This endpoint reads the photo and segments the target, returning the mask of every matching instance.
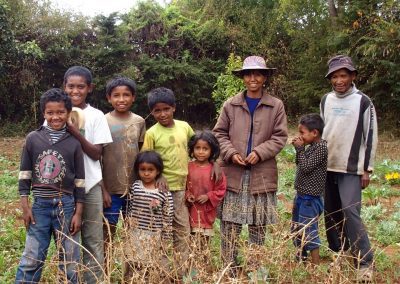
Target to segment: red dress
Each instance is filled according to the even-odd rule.
[[[213,229],[213,224],[216,218],[216,209],[219,203],[223,198],[225,194],[227,184],[225,175],[222,173],[219,183],[215,183],[211,178],[211,174],[213,165],[211,164],[204,166],[200,166],[193,162],[189,162],[188,169],[188,175],[186,189],[186,200],[189,196],[193,195],[195,199],[201,195],[207,194],[208,199],[205,203],[201,204],[197,202],[191,203],[188,202],[189,206],[190,222],[191,228]]]

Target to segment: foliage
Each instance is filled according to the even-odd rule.
[[[400,231],[398,230],[399,222],[398,222],[394,220],[390,220],[386,221],[381,221],[377,226],[377,233],[376,237],[377,241],[378,241],[383,244],[386,245],[392,244],[400,242]]]
[[[234,96],[240,91],[244,89],[244,85],[242,79],[239,78],[232,74],[232,71],[242,68],[242,60],[239,56],[235,56],[232,52],[228,58],[224,74],[218,76],[212,96],[218,115],[223,104],[227,99]]]
[[[338,53],[347,53],[353,57],[359,72],[357,86],[371,97],[378,110],[379,119],[384,118],[400,123],[395,115],[400,107],[400,86],[398,80],[400,69],[398,47],[400,43],[399,22],[400,2],[395,0],[349,1],[337,1],[337,17],[330,15],[326,1],[314,0],[310,1],[268,0],[253,1],[177,0],[163,8],[154,0],[140,1],[126,14],[99,15],[93,18],[88,18],[52,8],[50,1],[32,0],[0,0],[0,117],[4,120],[15,122],[28,121],[27,127],[33,127],[42,122],[38,109],[38,99],[41,93],[50,87],[62,85],[63,72],[72,65],[84,65],[93,71],[96,87],[88,102],[105,111],[110,111],[110,106],[104,99],[105,82],[116,74],[127,74],[138,81],[138,99],[132,109],[145,117],[148,113],[145,103],[145,94],[154,87],[163,86],[172,87],[178,98],[177,117],[210,127],[224,100],[243,88],[242,82],[231,75],[230,71],[240,66],[240,59],[252,54],[264,56],[269,66],[279,68],[270,82],[271,93],[283,99],[288,115],[297,115],[307,112],[317,111],[320,97],[330,89],[323,75],[326,71],[326,62],[329,57]]]

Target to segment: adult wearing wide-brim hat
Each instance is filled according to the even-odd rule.
[[[245,59],[241,69],[233,71],[233,74],[243,79],[246,89],[226,101],[223,106],[219,117],[213,131],[219,141],[221,149],[221,166],[227,177],[227,193],[220,207],[219,213],[221,220],[221,235],[222,256],[225,265],[233,263],[230,276],[237,277],[237,270],[238,240],[243,224],[248,224],[250,248],[264,244],[266,225],[275,223],[277,219],[276,212],[276,195],[278,179],[277,165],[275,158],[285,145],[287,140],[287,119],[282,101],[270,95],[266,89],[267,79],[276,72],[276,68],[267,67],[264,58],[257,56],[250,56]],[[250,257],[248,263],[257,258]],[[261,263],[254,263],[255,266]]]

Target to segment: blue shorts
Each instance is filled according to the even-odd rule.
[[[293,241],[295,246],[303,248],[303,250],[308,251],[314,250],[319,247],[321,243],[318,232],[318,217],[322,214],[323,210],[323,202],[321,197],[315,196],[297,194],[294,200],[292,216],[292,226],[291,231],[296,234]]]
[[[127,196],[122,197],[122,195],[120,194],[112,194],[111,196],[112,204],[111,202],[111,207],[107,208],[104,208],[103,211],[105,217],[108,221],[111,224],[115,225],[119,222],[118,221],[121,211],[123,216],[125,216],[126,210]]]

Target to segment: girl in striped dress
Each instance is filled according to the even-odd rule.
[[[134,171],[139,179],[135,181],[130,190],[128,197],[126,220],[127,231],[127,241],[126,254],[128,261],[126,266],[125,277],[131,278],[136,269],[143,270],[147,268],[161,271],[162,269],[160,262],[163,258],[163,247],[167,247],[172,238],[173,202],[171,193],[162,191],[157,188],[156,182],[163,170],[163,163],[159,154],[153,151],[145,151],[138,154],[134,166]]]

